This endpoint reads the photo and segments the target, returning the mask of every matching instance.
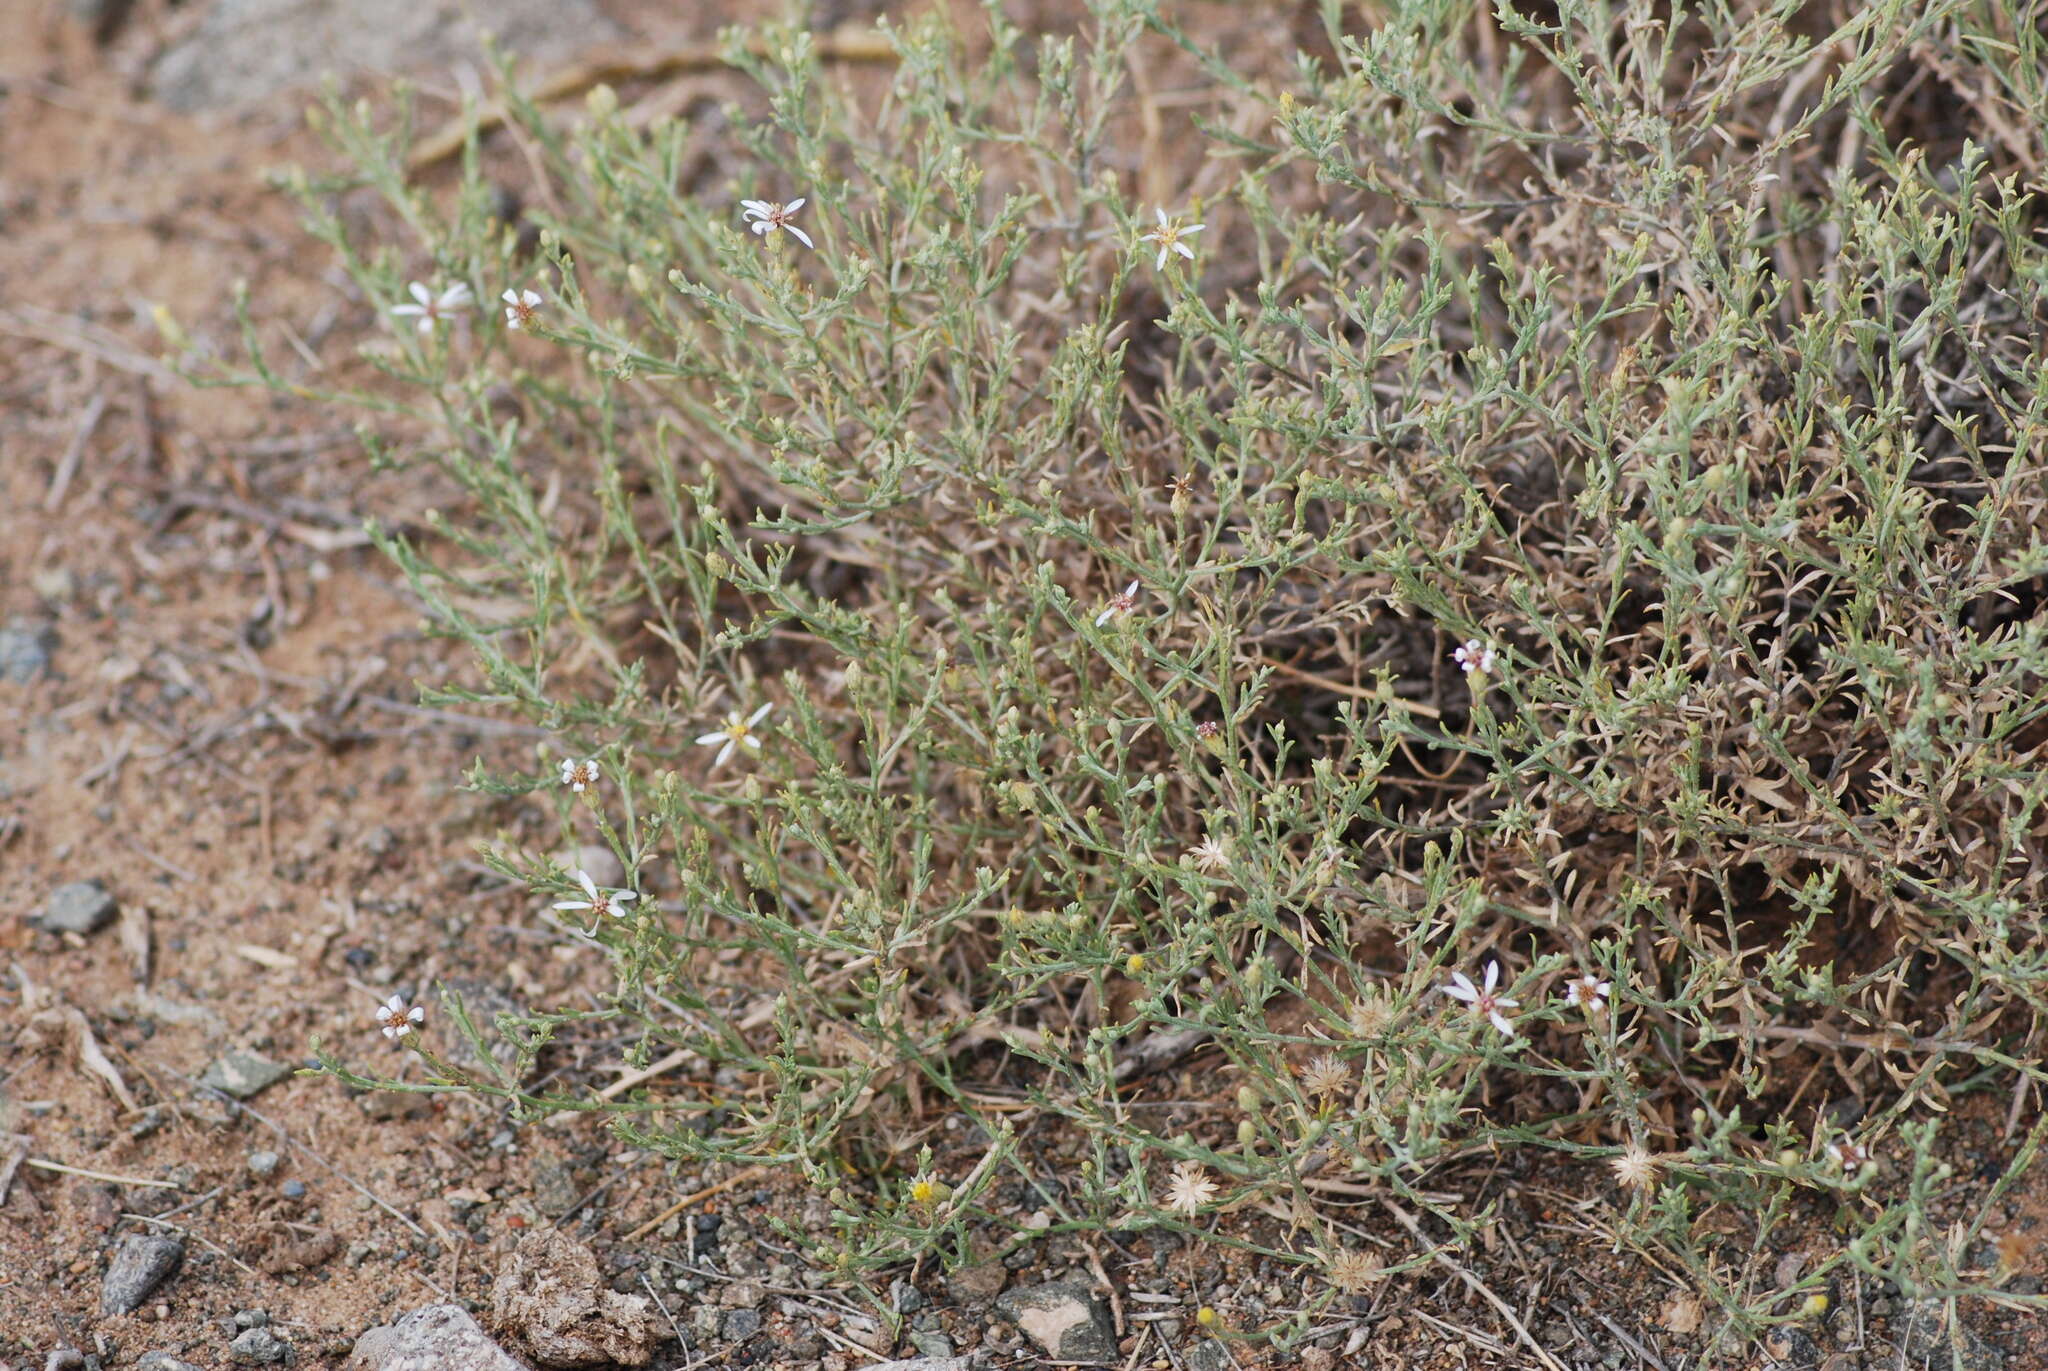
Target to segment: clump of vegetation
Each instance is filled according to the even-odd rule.
[[[1811,1310],[1716,1258],[1701,1210],[1735,1201],[1763,1233],[1819,1199],[1840,1206],[1844,1241],[1791,1295],[1860,1270],[1922,1296],[2026,1300],[1965,1260],[1981,1218],[1943,1228],[1937,1124],[1963,1093],[2039,1089],[2044,1015],[2044,415],[2041,173],[2048,55],[2035,20],[2003,3],[1853,6],[1325,4],[1294,65],[1262,70],[1188,32],[1158,0],[1094,0],[1074,37],[920,19],[891,30],[893,69],[848,74],[798,31],[728,42],[735,103],[718,116],[644,119],[600,87],[573,128],[514,98],[522,220],[505,224],[474,139],[451,189],[408,181],[409,106],[318,111],[347,171],[291,181],[367,303],[418,306],[363,356],[381,375],[352,395],[384,460],[435,463],[468,498],[409,537],[394,509],[377,532],[432,618],[474,650],[474,688],[446,695],[543,726],[561,742],[524,773],[476,767],[475,788],[552,796],[564,835],[611,845],[634,902],[510,846],[489,859],[617,971],[604,1009],[505,1022],[529,1056],[594,1016],[643,1063],[679,1050],[757,1084],[730,1099],[548,1097],[440,1062],[429,1086],[505,1096],[527,1112],[604,1107],[624,1135],[673,1157],[799,1167],[833,1201],[833,1257],[849,1272],[964,1247],[969,1229],[1215,1228],[1219,1212],[1276,1201],[1302,1220],[1285,1250],[1336,1297],[1432,1254],[1369,1258],[1325,1213],[1332,1195],[1374,1193],[1459,1242],[1490,1220],[1426,1183],[1459,1160],[1530,1148],[1562,1155],[1616,1196],[1616,1233],[1686,1270],[1739,1335]],[[381,190],[413,236],[366,242],[338,197]],[[1074,1160],[1056,1186],[1020,1154],[1024,1122]],[[1168,1110],[1148,1083],[1174,1065],[1214,1088]],[[1028,1219],[992,1197],[1022,1175],[1044,1206]],[[2017,1109],[2022,1165],[2041,1138],[2038,1107]]]

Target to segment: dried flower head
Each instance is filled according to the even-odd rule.
[[[1186,856],[1198,870],[1211,874],[1219,873],[1229,869],[1231,858],[1227,839],[1220,839],[1214,835],[1206,835],[1202,841],[1187,850]]]
[[[385,1036],[390,1040],[397,1041],[416,1031],[423,1025],[425,1014],[424,1007],[408,1005],[402,996],[395,994],[375,1011],[375,1020]]]
[[[1453,654],[1454,662],[1467,673],[1489,674],[1493,671],[1497,658],[1495,650],[1476,639],[1471,639],[1456,648]]]
[[[506,324],[509,329],[517,330],[529,327],[534,321],[538,307],[543,303],[543,297],[531,289],[506,289],[500,297],[506,303],[505,314]]]
[[[596,759],[563,759],[560,765],[560,781],[574,792],[581,793],[594,788],[600,780],[600,773]]]
[[[1130,613],[1135,607],[1140,583],[1133,579],[1124,590],[1111,597],[1106,608],[1098,615],[1095,621],[1096,626],[1100,627],[1116,616]]]
[[[1501,1010],[1518,1007],[1518,1001],[1496,994],[1500,969],[1497,960],[1488,963],[1483,986],[1477,986],[1462,972],[1453,973],[1451,983],[1440,988],[1442,992],[1469,1005],[1474,1013],[1487,1018],[1501,1035],[1511,1037],[1515,1034],[1511,1023]]]
[[[1156,208],[1158,226],[1155,230],[1142,236],[1140,241],[1154,243],[1160,247],[1154,269],[1164,269],[1169,253],[1175,253],[1191,261],[1195,255],[1192,249],[1183,239],[1204,230],[1205,224],[1182,225],[1176,220],[1170,221],[1164,209]]]
[[[594,920],[606,916],[623,917],[629,912],[623,906],[637,900],[638,894],[630,890],[601,890],[587,872],[578,870],[575,877],[586,895],[587,899],[557,902],[553,907],[558,911],[589,911]]]
[[[432,332],[437,325],[450,315],[468,308],[473,298],[468,284],[459,282],[447,287],[436,296],[423,282],[410,282],[408,289],[415,303],[395,305],[390,312],[397,316],[417,316],[419,330],[423,333]]]
[[[1301,1070],[1301,1077],[1304,1088],[1314,1095],[1333,1098],[1343,1093],[1349,1088],[1351,1076],[1349,1065],[1334,1052],[1324,1052],[1310,1060]]]
[[[1355,1035],[1364,1038],[1378,1037],[1385,1033],[1393,1021],[1393,1007],[1386,997],[1375,989],[1367,989],[1354,1000],[1347,1013],[1347,1019]]]
[[[1202,1165],[1184,1160],[1175,1164],[1170,1175],[1166,1199],[1166,1207],[1191,1215],[1213,1201],[1218,1193],[1218,1187]]]
[[[1658,1159],[1639,1143],[1631,1141],[1620,1153],[1610,1158],[1609,1162],[1619,1183],[1631,1189],[1647,1189],[1655,1183],[1660,1172]]]
[[[808,234],[791,222],[791,218],[807,202],[803,196],[785,204],[756,200],[742,200],[743,220],[750,221],[751,232],[763,236],[784,229],[807,247],[816,247]]]
[[[763,705],[744,719],[736,710],[729,714],[725,723],[720,729],[700,736],[696,739],[697,745],[720,748],[712,764],[715,768],[731,758],[737,748],[743,746],[757,753],[762,745],[753,730],[773,708],[772,702]]]
[[[1586,973],[1566,983],[1563,993],[1563,999],[1568,1006],[1576,1008],[1589,1015],[1599,1014],[1605,1010],[1611,989],[1611,982],[1596,979],[1591,973]]]
[[[1347,1294],[1361,1294],[1386,1278],[1383,1265],[1377,1254],[1353,1249],[1339,1249],[1325,1255],[1326,1278],[1333,1287]]]

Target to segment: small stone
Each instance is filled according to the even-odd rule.
[[[65,884],[52,891],[41,914],[30,919],[35,927],[52,932],[68,932],[86,935],[96,932],[111,922],[118,910],[118,902],[101,881],[95,879]]]
[[[729,1283],[720,1292],[719,1302],[727,1308],[738,1309],[757,1309],[766,1298],[763,1288],[755,1282],[742,1280]]]
[[[167,1352],[158,1350],[145,1353],[138,1362],[138,1371],[202,1371],[198,1367]]]
[[[282,1194],[285,1198],[294,1200],[303,1199],[307,1193],[307,1188],[302,1181],[295,1179],[285,1181],[280,1188]]]
[[[251,1098],[290,1075],[292,1068],[250,1052],[234,1051],[210,1064],[200,1079],[200,1084],[239,1099]]]
[[[758,1333],[762,1325],[762,1317],[757,1310],[741,1308],[726,1311],[721,1322],[721,1335],[729,1342],[743,1342]]]
[[[238,1310],[232,1318],[237,1329],[248,1329],[268,1326],[269,1316],[266,1310],[259,1309]]]
[[[922,1356],[921,1357],[866,1364],[861,1371],[969,1371],[973,1363],[971,1357],[961,1356],[936,1357]]]
[[[925,1302],[924,1297],[920,1291],[908,1281],[898,1278],[891,1281],[890,1292],[892,1301],[897,1312],[902,1313],[912,1313],[922,1308]]]
[[[48,624],[20,618],[10,621],[8,628],[0,629],[0,681],[21,684],[33,683],[47,673],[51,655],[60,642],[55,629]]]
[[[951,1339],[943,1333],[934,1331],[915,1331],[909,1334],[908,1340],[927,1360],[942,1361],[954,1357],[956,1350]]]
[[[44,1366],[44,1371],[83,1371],[87,1364],[82,1353],[73,1348],[61,1347],[48,1352]]]
[[[348,1364],[349,1371],[527,1371],[526,1367],[493,1342],[467,1311],[454,1304],[437,1304],[412,1311],[396,1323],[368,1329],[356,1342]]]
[[[1109,1310],[1093,1293],[1085,1279],[1070,1278],[1008,1292],[996,1300],[996,1309],[1056,1361],[1104,1363],[1121,1361]]]
[[[556,860],[572,874],[578,870],[585,871],[596,885],[607,888],[618,888],[624,883],[626,873],[623,865],[609,847],[598,845],[582,845],[559,854]]]
[[[184,1243],[178,1238],[155,1235],[134,1235],[122,1239],[103,1278],[101,1308],[103,1314],[127,1314],[140,1307],[146,1298],[176,1270],[184,1254]]]
[[[1216,1338],[1206,1338],[1187,1354],[1186,1363],[1190,1371],[1232,1371],[1235,1363],[1227,1346]]]
[[[948,1292],[954,1303],[970,1307],[985,1304],[1002,1292],[1010,1273],[999,1260],[989,1259],[965,1266],[951,1274],[947,1282]]]
[[[279,1168],[282,1159],[276,1151],[258,1150],[248,1154],[247,1165],[251,1174],[259,1179],[271,1177]]]
[[[267,1365],[284,1361],[290,1353],[290,1346],[266,1327],[253,1327],[239,1333],[228,1346],[229,1360],[235,1363],[246,1365]]]
[[[1811,1337],[1802,1330],[1792,1327],[1781,1327],[1770,1330],[1764,1337],[1762,1346],[1774,1371],[1811,1371],[1820,1364],[1820,1350]]]

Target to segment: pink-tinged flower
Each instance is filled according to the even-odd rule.
[[[1174,253],[1192,261],[1195,255],[1191,247],[1181,240],[1205,229],[1205,224],[1182,225],[1177,221],[1169,221],[1164,208],[1156,208],[1158,227],[1152,232],[1142,236],[1140,241],[1159,244],[1155,270],[1164,269],[1169,253]]]
[[[1221,725],[1215,720],[1205,720],[1197,724],[1195,732],[1198,739],[1204,742],[1213,742],[1219,740],[1221,733]]]
[[[1612,986],[1610,982],[1596,979],[1591,973],[1586,973],[1566,983],[1563,993],[1563,999],[1567,1005],[1579,1009],[1588,1016],[1604,1012]]]
[[[395,305],[390,311],[397,316],[418,316],[418,329],[423,333],[431,333],[437,325],[450,315],[467,309],[473,300],[468,284],[458,282],[446,288],[436,295],[423,283],[415,281],[410,283],[408,289],[416,303]]]
[[[1457,665],[1467,673],[1491,674],[1498,659],[1495,650],[1476,639],[1470,639],[1454,650],[1453,657]]]
[[[807,247],[815,247],[811,238],[791,221],[791,217],[807,202],[801,197],[786,204],[756,200],[742,200],[744,220],[750,221],[751,230],[757,235],[764,235],[784,229]]]
[[[1469,1005],[1474,1013],[1486,1017],[1500,1034],[1509,1037],[1515,1036],[1513,1026],[1501,1010],[1518,1007],[1518,1001],[1496,994],[1500,971],[1498,961],[1489,962],[1482,987],[1478,987],[1462,972],[1454,972],[1450,984],[1440,987],[1442,992]]]
[[[712,764],[714,768],[727,762],[740,746],[758,752],[761,746],[758,736],[752,731],[773,708],[772,702],[763,705],[744,720],[737,711],[730,713],[725,724],[718,730],[699,736],[695,742],[701,746],[716,746],[720,749]]]
[[[594,920],[605,916],[624,917],[629,911],[622,907],[638,899],[637,893],[629,890],[601,890],[587,872],[578,870],[576,877],[587,899],[558,902],[553,907],[558,911],[589,911]]]
[[[595,788],[601,777],[596,759],[563,759],[560,765],[560,782],[578,793]]]
[[[375,1011],[375,1018],[384,1035],[390,1040],[397,1041],[416,1031],[423,1025],[425,1014],[423,1007],[408,1005],[402,996],[395,994]]]
[[[505,318],[508,329],[517,330],[529,327],[534,321],[538,309],[544,298],[531,289],[506,289],[500,297],[505,303]]]
[[[1095,621],[1096,626],[1102,626],[1117,616],[1130,613],[1135,607],[1140,583],[1134,579],[1123,591],[1111,597],[1106,608],[1098,615]]]
[[[1213,1201],[1218,1193],[1217,1184],[1200,1164],[1184,1160],[1175,1164],[1171,1173],[1165,1203],[1169,1208],[1191,1215]]]
[[[1827,1157],[1848,1177],[1852,1177],[1865,1167],[1871,1165],[1872,1159],[1867,1147],[1852,1141],[1844,1140],[1829,1143],[1825,1149]]]

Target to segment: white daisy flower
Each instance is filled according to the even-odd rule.
[[[1165,1203],[1169,1208],[1191,1215],[1213,1201],[1218,1193],[1218,1186],[1202,1165],[1184,1160],[1174,1166],[1171,1173]]]
[[[600,773],[596,759],[565,759],[560,762],[560,782],[578,793],[594,788],[600,780]]]
[[[1206,873],[1215,874],[1228,869],[1231,859],[1227,842],[1212,835],[1205,835],[1203,841],[1187,850],[1186,855],[1198,869]]]
[[[1567,1005],[1581,1010],[1588,1015],[1597,1014],[1605,1010],[1608,997],[1612,988],[1611,982],[1596,979],[1591,973],[1586,973],[1566,983],[1563,994],[1563,999]]]
[[[1142,236],[1140,241],[1157,243],[1160,247],[1154,269],[1164,269],[1169,253],[1176,253],[1186,259],[1193,260],[1195,255],[1192,249],[1183,239],[1205,229],[1205,224],[1182,226],[1176,221],[1169,221],[1164,208],[1157,208],[1158,227],[1152,232]]]
[[[743,746],[752,751],[759,751],[761,744],[753,729],[773,708],[772,702],[762,706],[744,720],[736,710],[729,714],[725,724],[718,730],[700,736],[695,740],[699,746],[716,746],[720,749],[713,763],[714,768],[729,760],[737,748]]]
[[[1106,608],[1098,615],[1095,621],[1096,626],[1101,627],[1117,615],[1130,613],[1135,607],[1140,583],[1134,579],[1123,591],[1111,597]]]
[[[756,235],[764,235],[784,229],[806,246],[814,248],[815,244],[806,233],[791,222],[791,218],[807,201],[801,197],[786,204],[756,200],[742,200],[743,217]]]
[[[553,907],[558,911],[589,911],[594,920],[605,916],[624,917],[628,912],[623,906],[638,899],[637,893],[629,890],[601,890],[587,872],[578,869],[576,878],[586,895],[587,899],[557,902]]]
[[[1469,1005],[1474,1013],[1485,1016],[1500,1034],[1507,1037],[1515,1036],[1512,1024],[1500,1010],[1518,1007],[1518,1001],[1496,994],[1500,971],[1498,961],[1489,962],[1482,987],[1477,987],[1464,972],[1454,972],[1450,984],[1440,987],[1442,992]]]
[[[375,1018],[384,1035],[389,1039],[397,1041],[416,1031],[423,1025],[425,1014],[423,1007],[408,1005],[402,996],[395,994],[375,1011]]]
[[[468,284],[459,282],[445,288],[437,296],[423,283],[414,280],[408,288],[416,303],[392,306],[391,313],[398,316],[418,316],[418,329],[424,333],[432,332],[436,325],[449,315],[467,309],[473,300]]]
[[[1454,650],[1453,657],[1457,665],[1467,673],[1491,674],[1498,659],[1495,650],[1476,639],[1470,639]]]
[[[506,303],[505,314],[506,324],[509,329],[517,330],[529,327],[534,321],[538,307],[543,303],[543,297],[531,289],[506,289],[500,297]]]

